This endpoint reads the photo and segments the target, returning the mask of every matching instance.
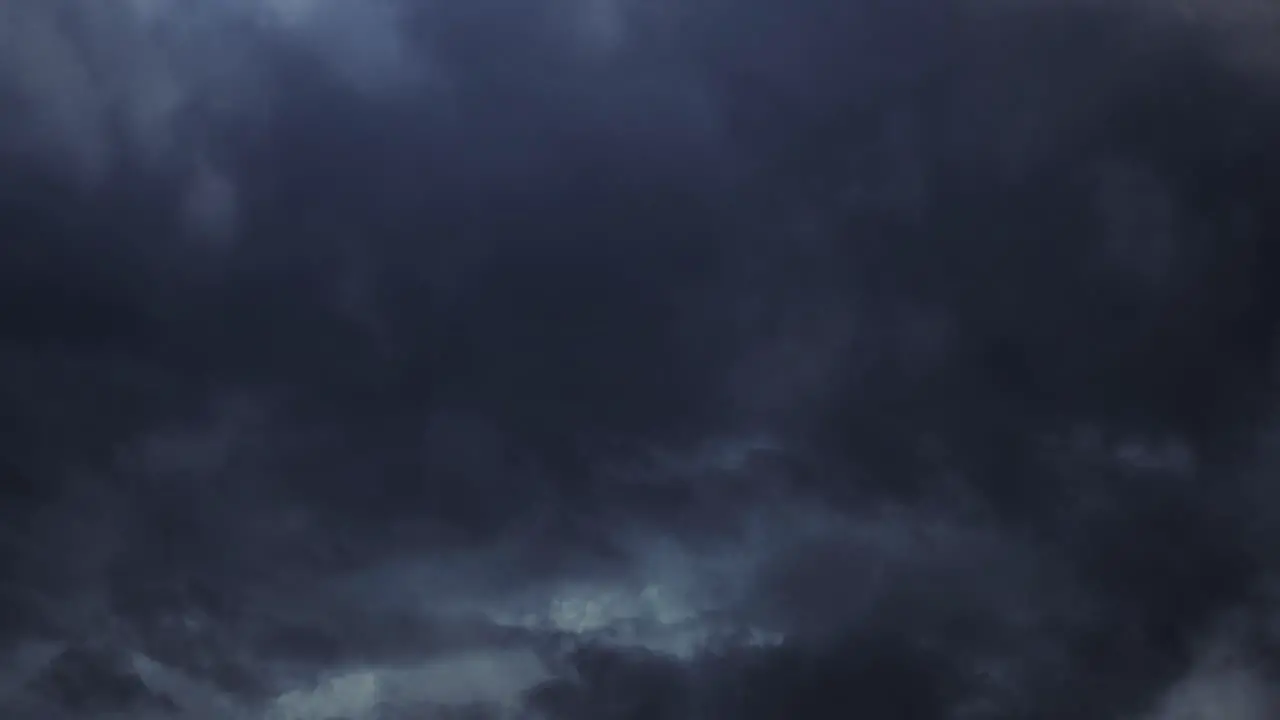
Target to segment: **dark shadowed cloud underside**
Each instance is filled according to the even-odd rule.
[[[1277,16],[1258,3],[1063,2],[499,0],[9,0],[0,4],[0,564],[0,699],[5,717],[40,718],[703,720],[773,718],[1263,720],[1278,706],[1276,528],[1275,338],[1280,264],[1280,87],[1270,43]]]

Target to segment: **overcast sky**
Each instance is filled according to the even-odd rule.
[[[1038,2],[623,0],[9,0],[0,3],[0,475],[7,479],[0,511],[0,703],[19,718],[189,717],[216,720],[894,718],[941,719],[1271,717],[1276,706],[1276,537],[1274,355],[1280,263],[1280,93],[1261,39],[1270,17],[1252,5]]]

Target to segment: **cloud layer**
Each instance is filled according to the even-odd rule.
[[[6,717],[389,718],[746,718],[879,716],[901,718],[1173,718],[1206,710],[1256,720],[1274,700],[1275,624],[1274,355],[1280,150],[1273,79],[1225,49],[1234,22],[1187,22],[1171,12],[1070,3],[795,2],[249,2],[7,2],[0,12],[0,146],[0,472],[13,480],[0,510],[0,620]]]

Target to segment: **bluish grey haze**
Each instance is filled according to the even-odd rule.
[[[716,720],[770,718],[1265,720],[1280,706],[1277,563],[1275,336],[1280,313],[1280,95],[1270,43],[1276,15],[1252,3],[757,0],[0,0],[0,671],[4,718]]]

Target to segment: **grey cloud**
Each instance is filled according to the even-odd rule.
[[[1276,317],[1275,109],[1266,82],[1230,63],[1195,28],[1121,12],[905,2],[428,2],[135,2],[109,12],[84,0],[1,5],[0,84],[22,111],[2,117],[12,156],[0,187],[0,464],[18,482],[0,509],[0,647],[16,647],[24,678],[76,669],[85,685],[125,674],[212,720],[308,712],[370,717],[714,718],[887,716],[913,719],[1157,717],[1212,695],[1252,713],[1273,665],[1274,466],[1270,430]],[[1221,646],[1238,652],[1240,669],[1221,667]]]
[[[236,234],[238,219],[235,172],[220,156],[216,141],[228,128],[257,126],[270,116],[276,79],[272,77],[275,56],[284,50],[312,58],[356,94],[396,92],[415,85],[431,73],[429,61],[404,33],[400,13],[405,5],[394,0],[358,4],[321,1],[234,0],[230,2],[181,2],[154,0],[102,3],[81,0],[17,1],[0,10],[0,90],[8,99],[0,144],[7,156],[42,163],[77,181],[98,184],[127,166],[162,169],[187,186],[175,211],[196,238],[220,243]]]
[[[169,0],[139,0],[107,6],[80,0],[7,3],[5,56],[0,66],[4,83],[24,101],[17,108],[28,110],[10,117],[11,132],[31,132],[43,125],[49,128],[45,142],[76,157],[69,159],[97,173],[119,161],[116,152],[164,158],[176,152],[181,159],[198,152],[208,125],[262,112],[269,99],[269,57],[273,43],[300,47],[361,89],[380,86],[415,73],[420,64],[402,39],[394,2],[365,3],[355,12],[349,3],[249,1],[180,3]]]

